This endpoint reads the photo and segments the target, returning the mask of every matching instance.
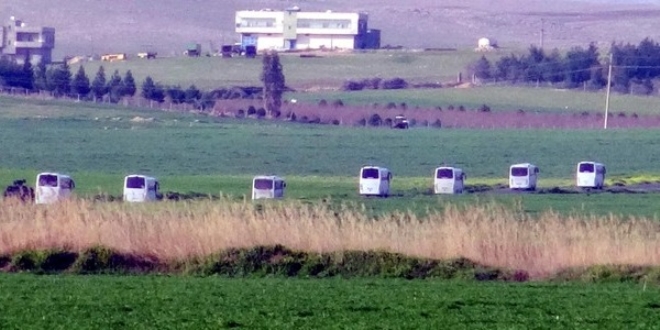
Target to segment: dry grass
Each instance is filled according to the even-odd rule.
[[[441,213],[430,214],[423,219],[404,213],[395,213],[376,221],[368,219],[353,205],[332,211],[322,204],[309,206],[297,203],[267,203],[261,208],[250,202],[229,202],[162,203],[149,205],[105,204],[76,201],[45,207],[2,201],[0,205],[0,254],[9,254],[28,249],[62,248],[79,251],[92,246],[100,245],[125,253],[154,256],[162,260],[183,259],[195,256],[206,256],[224,249],[281,244],[293,249],[321,253],[349,250],[383,250],[402,253],[410,256],[444,259],[464,257],[485,265],[525,270],[538,279],[567,268],[595,265],[660,265],[660,224],[647,219],[636,219],[568,217],[549,212],[534,219],[515,211],[494,205],[471,206],[466,208],[449,207]]]

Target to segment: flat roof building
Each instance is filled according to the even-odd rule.
[[[52,63],[52,50],[55,46],[55,29],[50,27],[39,27],[29,26],[21,20],[11,17],[10,21],[2,26],[2,30],[0,36],[0,56],[12,59],[22,65],[27,57],[34,66],[42,60],[46,63]]]
[[[380,30],[368,30],[368,15],[364,13],[334,12],[330,11],[322,12],[303,12],[297,6],[283,11],[262,10],[258,11],[236,11],[235,22],[236,33],[240,34],[242,47],[255,46],[257,50],[275,49],[280,50],[331,49],[355,49],[380,48]],[[376,36],[378,40],[370,40]]]

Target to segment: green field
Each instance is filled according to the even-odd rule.
[[[454,80],[459,71],[463,71],[469,63],[479,58],[482,54],[466,50],[462,51],[432,52],[401,52],[397,51],[360,54],[319,53],[317,58],[302,58],[297,54],[281,54],[281,60],[288,85],[295,88],[304,86],[329,85],[341,86],[344,80],[379,77],[384,78],[398,77],[418,81]],[[130,69],[139,83],[149,76],[164,84],[178,84],[184,87],[194,84],[198,87],[207,89],[237,85],[260,85],[259,76],[261,69],[261,59],[232,58],[228,59],[217,57],[183,58],[182,57],[151,60],[133,59],[123,62],[89,62],[83,64],[89,77],[94,77],[100,65],[104,66],[107,76],[118,69],[121,74]],[[72,65],[73,72],[78,69],[78,65]]]
[[[123,175],[135,173],[150,174],[160,178],[164,191],[195,192],[217,195],[221,193],[239,198],[249,195],[252,175],[272,173],[285,176],[289,182],[288,198],[315,200],[328,197],[338,202],[365,202],[375,210],[412,209],[418,211],[441,208],[445,201],[470,202],[477,200],[510,203],[521,202],[526,211],[533,212],[548,209],[606,214],[610,212],[652,216],[657,212],[653,194],[637,195],[552,195],[506,196],[482,194],[459,197],[436,197],[428,195],[433,169],[443,162],[461,167],[468,173],[468,184],[506,184],[508,165],[529,160],[541,168],[540,187],[568,186],[572,184],[574,167],[578,161],[592,159],[606,163],[611,180],[656,181],[660,173],[660,156],[657,152],[658,131],[652,130],[569,131],[537,130],[451,130],[417,129],[405,131],[296,124],[277,122],[226,119],[151,111],[125,110],[112,107],[49,101],[22,101],[1,97],[0,128],[0,179],[8,184],[15,178],[27,178],[32,182],[39,171],[58,171],[72,174],[76,178],[78,192],[83,195],[105,193],[120,195]],[[358,200],[356,177],[360,167],[366,164],[385,165],[394,172],[393,191],[401,197],[385,200]],[[155,119],[151,121],[131,121],[137,117]]]
[[[660,290],[656,287],[637,284],[499,284],[431,281],[377,280],[294,280],[272,279],[175,278],[165,277],[59,276],[1,275],[0,306],[0,329],[115,329],[120,328],[145,329],[423,329],[653,329],[659,326]]]

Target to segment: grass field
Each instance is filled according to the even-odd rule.
[[[655,151],[658,139],[656,130],[568,131],[540,130],[455,130],[417,129],[405,131],[280,123],[264,121],[243,121],[155,111],[143,111],[51,101],[29,101],[1,98],[0,137],[4,142],[0,147],[0,179],[8,184],[15,178],[28,178],[31,185],[37,172],[49,170],[72,173],[76,179],[78,192],[83,195],[105,193],[120,195],[122,176],[137,172],[155,175],[161,180],[163,190],[215,194],[223,193],[239,198],[249,194],[252,175],[268,173],[283,175],[289,180],[288,197],[313,200],[329,197],[338,201],[354,201],[356,196],[356,176],[361,165],[368,164],[384,165],[394,171],[393,190],[404,197],[385,200],[366,200],[367,205],[375,210],[439,208],[444,200],[472,201],[476,199],[501,201],[506,203],[521,200],[526,211],[533,212],[546,208],[568,211],[593,211],[601,214],[610,212],[652,216],[656,211],[653,195],[633,195],[503,196],[427,197],[433,169],[443,162],[461,167],[468,172],[468,184],[505,184],[508,166],[513,163],[531,161],[541,167],[540,187],[572,185],[574,164],[585,159],[598,160],[608,165],[608,176],[616,180],[656,181],[660,172],[660,157]],[[130,121],[137,117],[155,119],[151,121]]]
[[[658,314],[660,290],[656,287],[616,283],[595,285],[583,284],[480,284],[456,282],[385,280],[310,280],[193,278],[89,276],[85,277],[63,276],[40,277],[28,275],[0,275],[0,327],[4,329],[114,329],[118,328],[149,329],[417,329],[425,328],[480,329],[654,329],[660,324]]]
[[[467,64],[479,58],[482,54],[469,50],[440,52],[402,52],[398,51],[361,54],[339,53],[318,53],[316,58],[302,58],[297,54],[282,54],[281,60],[288,85],[295,88],[333,85],[339,87],[347,79],[357,79],[379,77],[387,79],[397,77],[419,81],[443,81],[455,79],[458,73],[465,70]],[[237,85],[260,85],[261,59],[208,57],[186,58],[177,57],[152,60],[133,59],[123,62],[89,62],[83,64],[89,77],[93,77],[102,64],[107,76],[118,69],[121,74],[130,69],[139,83],[149,76],[164,84],[178,84],[185,88],[194,83],[199,88],[209,89]],[[78,69],[78,65],[72,65],[73,72]],[[492,54],[493,58],[500,55]]]

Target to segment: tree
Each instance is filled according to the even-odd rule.
[[[108,93],[107,89],[105,72],[103,66],[100,66],[94,79],[92,83],[91,88],[93,94],[96,100],[102,99]]]
[[[177,104],[184,103],[186,99],[186,94],[181,87],[177,85],[178,86],[170,86],[166,89],[166,93],[167,95],[170,99],[172,103]]]
[[[48,89],[47,76],[47,66],[43,59],[41,59],[36,68],[34,71],[34,78],[33,82],[34,86],[36,89],[46,91],[50,89]]]
[[[542,72],[543,80],[551,83],[552,84],[561,82],[565,80],[566,76],[564,72],[564,69],[561,55],[557,49],[554,49],[549,56],[546,56],[542,65]]]
[[[473,71],[475,75],[476,78],[484,80],[486,79],[490,79],[491,77],[491,64],[489,60],[484,56],[486,55],[482,55],[482,57],[474,63],[473,67]]]
[[[147,76],[141,87],[141,96],[148,100],[152,100],[156,86],[153,80],[150,76]]]
[[[275,111],[279,111],[282,103],[282,96],[286,88],[285,83],[285,79],[278,54],[274,51],[269,51],[263,57],[261,79],[264,85],[263,95],[264,107],[269,114]]]
[[[592,43],[586,50],[581,47],[573,48],[567,52],[565,59],[565,67],[567,71],[567,82],[569,87],[576,87],[591,79],[591,68],[600,64],[598,58],[599,56],[597,47]]]
[[[83,66],[81,65],[78,70],[72,81],[71,88],[72,92],[80,97],[84,97],[88,95],[91,90],[90,83],[89,79],[86,74]]]
[[[52,91],[56,97],[65,96],[69,94],[71,85],[71,76],[70,68],[65,60],[65,62],[52,70],[49,70],[50,74],[49,78],[47,74],[47,80],[50,80],[49,83],[52,87]]]
[[[108,82],[107,90],[108,90],[110,102],[115,103],[119,102],[124,95],[124,88],[121,77],[118,70],[115,70],[113,74]]]
[[[126,95],[132,97],[135,95],[136,91],[137,90],[135,81],[132,74],[131,70],[128,70],[125,75],[123,80],[124,90],[124,95]]]
[[[185,102],[189,104],[193,104],[197,102],[201,97],[201,93],[199,89],[198,90],[194,84],[193,83],[185,92]]]
[[[25,57],[20,76],[20,82],[19,86],[26,89],[31,90],[34,88],[34,72],[32,64],[31,64],[29,55]]]

